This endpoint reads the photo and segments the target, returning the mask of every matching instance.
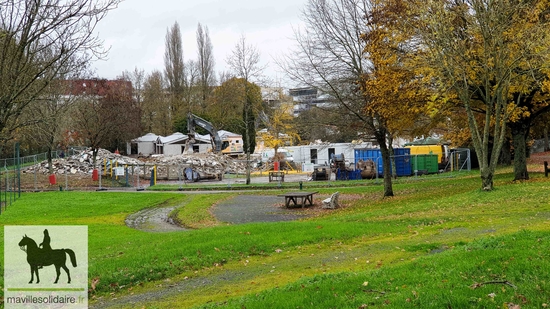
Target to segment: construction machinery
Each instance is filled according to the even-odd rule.
[[[349,162],[346,161],[343,153],[339,154],[333,154],[331,157],[331,167],[333,174],[334,172],[337,180],[346,180],[361,179],[361,171],[356,170],[349,166]]]
[[[331,159],[331,168],[333,173],[336,173],[338,169],[339,170],[346,170],[346,163],[345,158],[343,153],[339,154],[332,154]]]
[[[362,179],[373,179],[377,176],[376,173],[376,168],[373,160],[369,159],[365,160],[359,159],[356,165],[357,170],[359,170]]]
[[[315,165],[314,170],[311,175],[311,179],[314,181],[326,180],[330,180],[331,171],[329,167],[327,166],[316,166]]]
[[[199,127],[207,131],[211,135],[212,152],[230,155],[237,155],[243,153],[243,142],[241,136],[235,134],[225,135],[223,139],[220,136],[218,132],[210,122],[198,116],[188,112],[187,123],[188,136],[189,138],[186,147],[186,151],[190,151],[192,149],[195,142],[195,127]],[[223,131],[227,133],[231,132]]]
[[[202,118],[191,113],[188,113],[187,120],[188,141],[186,147],[186,151],[193,149],[193,145],[195,142],[195,127],[197,126],[202,128],[208,132],[211,136],[212,150],[215,153],[220,153],[222,149],[222,141],[213,125],[209,122]]]

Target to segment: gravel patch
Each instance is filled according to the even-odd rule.
[[[276,222],[297,220],[308,216],[304,214],[300,214],[296,213],[297,210],[288,209],[284,208],[284,198],[276,196],[266,196],[240,195],[219,203],[212,210],[213,215],[220,221],[226,222],[234,224],[239,224],[255,222]]]
[[[168,215],[177,208],[173,206],[171,207],[158,207],[145,209],[133,214],[129,215],[125,220],[126,226],[144,231],[153,232],[171,232],[184,230],[186,229],[176,224]]]
[[[199,277],[173,282],[166,280],[163,281],[164,288],[139,294],[122,296],[111,300],[107,297],[99,299],[94,303],[90,304],[88,308],[100,309],[125,307],[146,308],[142,306],[144,302],[153,302],[160,299],[163,300],[168,298],[202,289],[208,287],[238,280],[252,279],[258,274],[253,272],[246,272],[236,270],[226,271],[206,277]]]
[[[235,197],[221,202],[216,206],[212,208],[212,214],[220,221],[235,224],[239,224],[255,222],[274,222],[298,220],[310,216],[306,214],[300,213],[298,209],[287,209],[283,206],[284,198],[276,196],[267,196],[239,195]],[[145,209],[130,215],[125,219],[125,223],[129,227],[149,232],[170,232],[186,230],[184,227],[180,226],[170,218],[170,213],[178,207],[170,206],[172,207],[157,207]]]

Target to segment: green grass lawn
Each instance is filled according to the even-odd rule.
[[[171,283],[203,278],[226,278],[210,285],[190,286],[183,293],[141,304],[149,308],[368,308],[505,308],[509,302],[524,308],[544,308],[550,305],[550,180],[534,173],[531,181],[512,183],[510,169],[501,169],[495,179],[496,190],[481,193],[479,173],[473,172],[450,178],[401,179],[394,187],[395,197],[381,199],[382,185],[369,182],[334,182],[314,188],[325,196],[339,190],[344,207],[334,211],[320,211],[313,217],[302,221],[229,225],[216,221],[207,210],[210,206],[237,193],[209,194],[159,193],[71,192],[26,193],[0,216],[1,225],[23,225],[78,224],[89,225],[89,280],[99,279],[99,283],[90,294],[92,304],[96,300],[122,299],[129,294],[160,290]],[[166,233],[148,233],[126,227],[123,220],[127,215],[144,208],[165,205],[181,206],[173,215],[190,230]],[[290,188],[284,188],[247,194],[278,194]],[[308,189],[315,185],[307,182]]]

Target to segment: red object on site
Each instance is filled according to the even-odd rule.
[[[56,178],[55,174],[51,174],[49,177],[50,186],[51,185],[55,185],[56,183]]]

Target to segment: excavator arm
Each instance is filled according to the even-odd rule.
[[[212,124],[204,119],[191,113],[188,113],[187,122],[187,126],[189,138],[190,141],[194,141],[195,135],[195,127],[200,127],[208,131],[211,136],[212,148],[214,153],[220,153],[222,149],[222,141],[216,130]]]

